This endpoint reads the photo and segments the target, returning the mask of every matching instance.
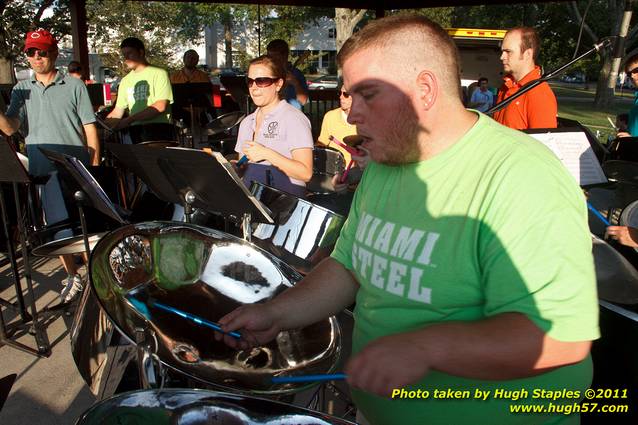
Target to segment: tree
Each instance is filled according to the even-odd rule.
[[[583,26],[585,32],[593,42],[599,41],[602,35],[610,35],[624,38],[628,47],[635,42],[637,33],[636,26],[629,32],[629,27],[632,11],[633,2],[629,0],[610,0],[606,1],[590,1],[591,9],[588,14],[589,20],[585,20]],[[607,110],[612,104],[614,100],[615,87],[621,58],[613,58],[613,53],[611,49],[604,49],[599,52],[602,64],[599,74],[594,105],[601,110]],[[570,4],[570,13],[579,21],[584,21],[581,12],[581,5],[573,0]],[[606,20],[599,19],[600,16],[608,16]]]
[[[125,37],[136,37],[142,40],[146,48],[146,56],[151,64],[171,69],[177,65],[174,58],[174,50],[179,38],[178,29],[174,21],[177,14],[177,6],[172,3],[110,0],[87,0],[86,4],[89,28],[89,36],[93,43],[92,49],[100,54],[104,64],[117,70],[118,74],[122,76],[129,72],[124,66],[119,53],[119,44]]]
[[[0,2],[0,84],[14,84],[16,80],[14,70],[15,63],[23,56],[21,50],[24,44],[24,38],[27,32],[41,27],[47,29],[58,39],[70,33],[70,14],[68,8],[68,0],[9,0]],[[45,10],[53,8],[53,13],[47,17],[43,17]]]
[[[367,10],[365,9],[357,9],[335,8],[336,43],[336,50],[339,51],[347,39],[353,34],[354,30],[359,23],[365,17]]]

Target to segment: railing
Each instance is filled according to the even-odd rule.
[[[311,122],[313,137],[316,141],[318,137],[321,129],[321,124],[325,113],[339,106],[339,91],[335,89],[326,89],[322,90],[309,90],[309,100],[303,108],[303,112],[308,116]]]

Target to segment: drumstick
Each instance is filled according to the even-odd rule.
[[[166,305],[156,301],[150,300],[148,304],[163,310],[177,315],[181,317],[191,321],[199,325],[211,328],[212,329],[221,333],[229,335],[237,339],[241,339],[241,333],[234,331],[228,332],[224,332],[219,324],[207,320],[197,316]]]
[[[248,161],[248,159],[247,155],[243,155],[242,158],[237,161],[237,164],[236,162],[237,167],[241,167],[242,165]]]
[[[271,378],[271,382],[275,384],[297,383],[310,382],[317,382],[328,381],[343,380],[347,379],[347,375],[344,373],[338,373],[334,374],[320,374],[310,375],[288,376],[278,376]]]
[[[597,210],[588,202],[587,201],[587,206],[589,210],[607,226],[609,226],[611,225],[609,221]]]
[[[191,314],[155,301],[150,300],[148,305],[153,306],[168,312],[173,313],[188,320],[190,320],[200,325],[208,327],[222,333],[227,334],[237,339],[241,338],[241,334],[238,332],[231,332],[227,333],[222,330],[219,324],[207,320]],[[125,296],[141,314],[149,320],[151,316],[146,303],[136,298],[132,295],[129,294]]]
[[[345,183],[347,179],[348,175],[349,172],[354,162],[355,161],[351,159],[346,169],[342,175],[340,179],[340,183]]]
[[[353,155],[361,156],[364,154],[363,153],[359,151],[359,150],[348,145],[331,135],[330,134],[329,139],[329,140],[340,146],[348,152]]]

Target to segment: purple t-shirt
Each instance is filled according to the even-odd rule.
[[[254,140],[262,145],[271,149],[288,158],[292,159],[292,150],[303,148],[313,149],[313,141],[310,121],[302,112],[289,104],[285,100],[281,100],[277,106],[269,113],[265,115],[260,131],[253,136],[255,130],[257,110],[242,120],[238,132],[238,137],[235,151],[243,157],[243,143]],[[291,183],[301,186],[306,186],[303,181],[290,178]],[[261,165],[271,165],[268,161],[262,161]]]

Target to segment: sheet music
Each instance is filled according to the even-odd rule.
[[[584,132],[548,132],[546,133],[531,133],[529,135],[542,143],[550,149],[557,156],[572,175],[581,186],[602,183],[606,183],[607,179]]]
[[[269,223],[274,223],[269,211],[265,208],[263,204],[254,197],[251,192],[247,189],[242,180],[237,174],[232,164],[224,157],[222,153],[214,151],[212,153],[215,158],[219,163],[223,165],[225,169],[242,190],[259,211],[268,219],[270,220]]]

